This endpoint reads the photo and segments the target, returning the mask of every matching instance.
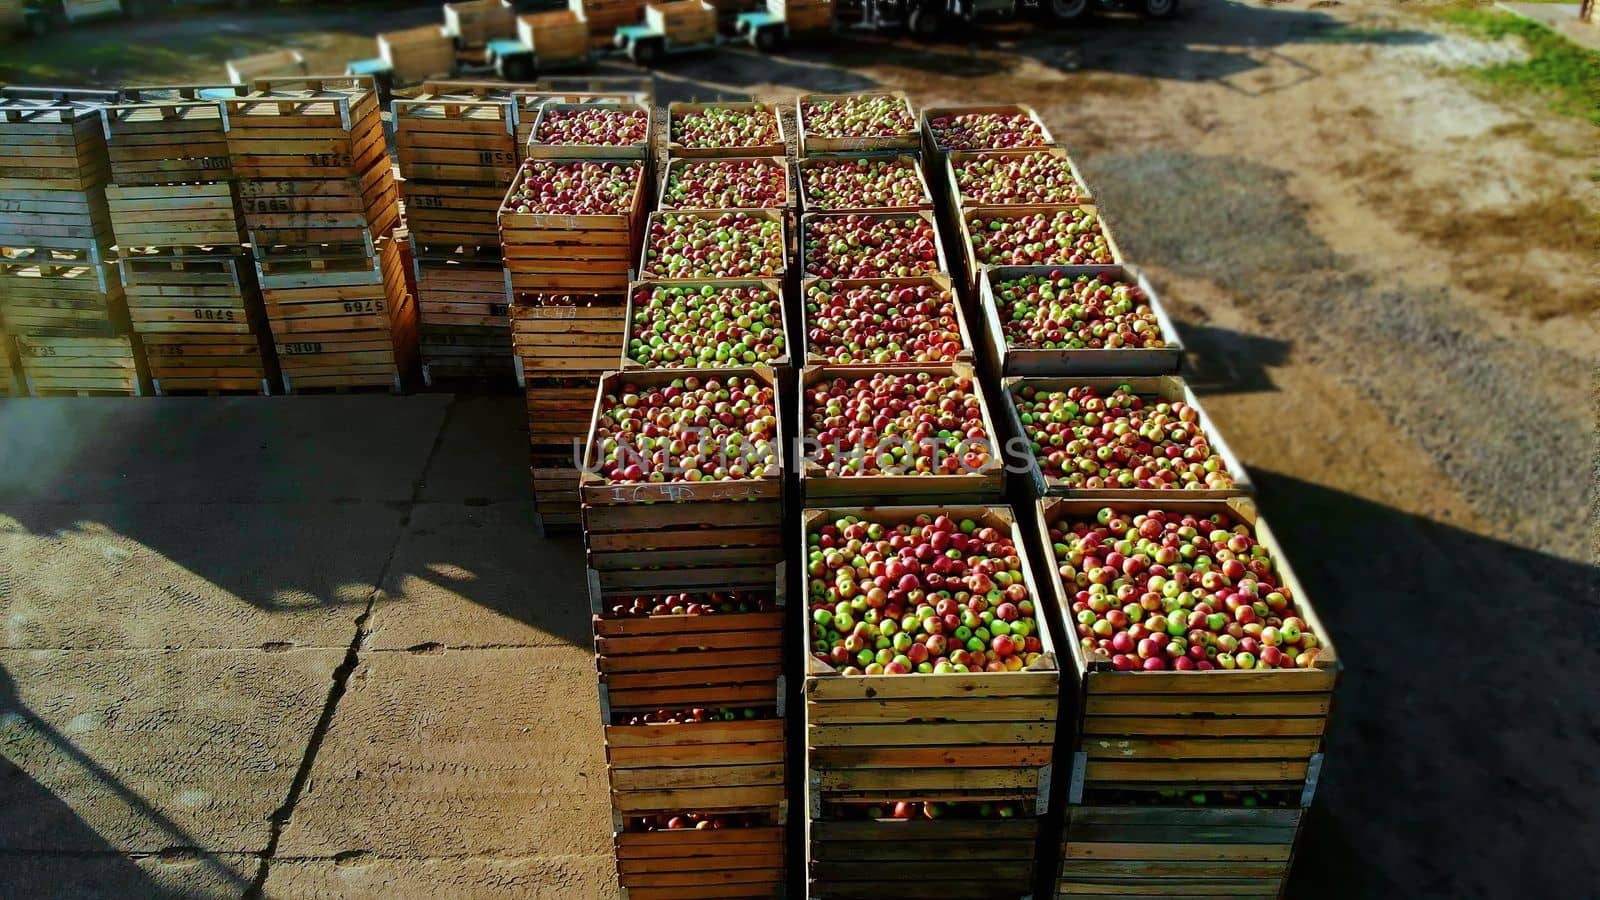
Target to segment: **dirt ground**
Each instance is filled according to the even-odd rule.
[[[1166,24],[1111,17],[1068,31],[993,30],[934,47],[866,36],[767,57],[737,49],[677,61],[657,75],[658,102],[885,86],[907,90],[918,105],[1026,100],[1077,157],[1128,257],[1146,268],[1179,321],[1197,391],[1256,481],[1262,505],[1339,644],[1346,666],[1320,789],[1291,886],[1291,896],[1515,896],[1563,893],[1600,876],[1600,787],[1588,761],[1600,736],[1595,418],[1600,402],[1600,132],[1546,112],[1538,98],[1489,96],[1454,70],[1521,53],[1448,30],[1410,5],[1301,0],[1248,3],[1207,0]],[[576,545],[539,540],[528,518],[515,399],[424,397],[318,401],[0,402],[0,752],[0,897],[150,893],[314,895],[408,894],[590,896],[608,884],[604,802]],[[370,6],[314,19],[303,11],[109,27],[0,51],[0,76],[75,83],[217,77],[224,57],[293,42],[327,65],[372,54]],[[382,14],[383,29],[435,19],[430,6]]]

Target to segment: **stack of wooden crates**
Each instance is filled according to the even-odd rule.
[[[326,79],[262,79],[248,96],[227,99],[228,144],[260,285],[287,392],[385,386],[398,391],[416,358],[416,308],[406,286],[404,255],[394,234],[399,221],[398,191],[387,148],[377,93],[370,77]]]
[[[249,92],[239,85],[126,88],[119,103],[100,110],[110,156],[112,183],[106,191],[118,247],[118,266],[134,329],[146,350],[155,393],[224,392],[268,393],[278,379],[270,335],[250,258],[243,244],[241,215],[229,155],[224,100]]]
[[[507,309],[508,288],[497,230],[496,214],[521,158],[516,142],[516,105],[509,86],[495,87],[470,83],[430,82],[416,99],[393,102],[397,152],[413,249],[423,378],[430,387],[438,379],[489,379],[504,382],[513,378],[513,358]]]
[[[99,107],[116,100],[113,92],[36,90],[11,88],[0,91],[0,319],[7,333],[16,339],[24,381],[33,394],[140,395],[149,392],[149,379],[138,338],[131,333],[125,297],[110,252],[114,240],[106,195],[110,167]]]

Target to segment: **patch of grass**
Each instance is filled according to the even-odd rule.
[[[1443,20],[1463,27],[1481,36],[1492,39],[1514,36],[1521,39],[1531,56],[1527,61],[1498,64],[1472,70],[1475,76],[1501,88],[1537,91],[1551,96],[1551,107],[1560,113],[1582,117],[1600,127],[1600,54],[1582,48],[1540,24],[1511,14],[1484,9],[1456,7],[1438,10],[1436,14]]]

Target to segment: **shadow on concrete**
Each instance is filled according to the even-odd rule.
[[[1291,348],[1287,342],[1240,332],[1211,325],[1175,321],[1185,352],[1183,376],[1196,393],[1202,395],[1277,391],[1266,367],[1282,365],[1287,362]]]
[[[1600,826],[1600,784],[1589,774],[1600,727],[1593,686],[1600,683],[1600,619],[1594,597],[1597,568],[1522,548],[1258,466],[1251,468],[1261,508],[1334,640],[1345,667],[1335,701],[1318,797],[1302,838],[1289,894],[1300,899],[1375,896],[1548,896],[1600,876],[1600,850],[1590,838]]]

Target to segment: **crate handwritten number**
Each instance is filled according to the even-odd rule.
[[[235,310],[194,309],[193,313],[195,320],[212,321],[218,321],[231,322],[235,321]]]
[[[282,345],[282,351],[287,354],[295,355],[304,354],[313,354],[322,352],[323,344],[319,342],[300,342],[298,343],[291,343]]]
[[[368,300],[364,301],[355,301],[345,302],[343,306],[346,313],[354,313],[383,312],[385,308],[384,302],[380,300]]]

